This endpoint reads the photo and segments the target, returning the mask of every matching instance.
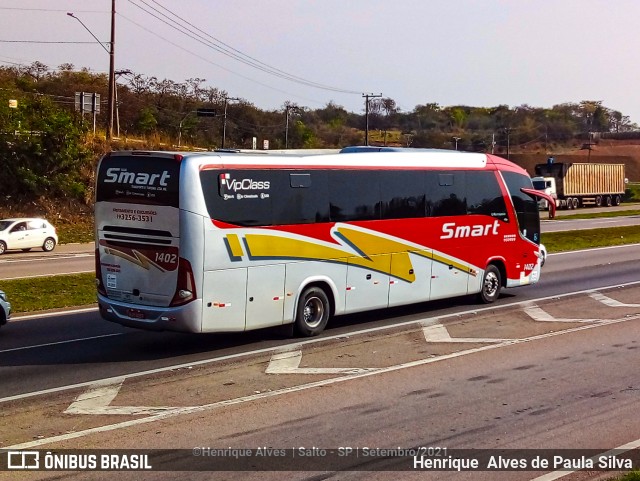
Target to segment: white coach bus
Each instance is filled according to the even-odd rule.
[[[480,302],[494,302],[502,289],[538,282],[540,274],[540,225],[536,197],[545,195],[533,189],[528,173],[513,163],[493,155],[439,150],[348,148],[339,153],[306,155],[233,152],[176,153],[141,151],[112,152],[100,160],[97,173],[95,215],[96,237],[96,272],[100,314],[109,321],[143,329],[206,332],[242,331],[293,323],[299,335],[319,335],[331,316],[477,293]]]

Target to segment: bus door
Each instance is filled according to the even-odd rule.
[[[389,275],[386,273],[390,271],[391,254],[371,255],[368,260],[364,262],[363,257],[353,257],[348,259],[347,279],[346,288],[346,308],[348,312],[352,312],[370,309],[385,308],[388,306],[389,284]],[[362,267],[363,262],[372,267],[366,268]],[[375,266],[376,269],[371,269]]]
[[[413,253],[394,253],[391,260],[392,272],[395,276],[390,277],[389,284],[389,307],[402,305],[417,302],[428,301],[430,297],[432,266],[432,261],[430,257],[432,250]]]
[[[284,291],[285,269],[285,264],[250,267],[248,271],[246,306],[246,330],[282,324],[283,318],[285,295]]]
[[[524,284],[538,279],[528,279],[532,272],[536,269],[538,262],[536,254],[539,248],[541,231],[537,198],[526,191],[532,189],[532,180],[526,175],[514,172],[503,171],[502,175],[510,195],[516,215],[520,238],[529,242],[518,241],[513,248],[514,262],[507,266],[509,279],[519,279]]]
[[[234,269],[224,269],[205,271],[203,282],[203,309],[202,332],[240,331],[245,330],[245,310],[247,295],[247,268],[238,268]]]
[[[432,268],[430,299],[437,299],[458,296],[467,294],[469,275],[455,259],[449,255],[445,256],[434,251],[434,260]]]
[[[465,172],[451,171],[430,173],[427,177],[427,191],[431,200],[429,212],[434,219],[433,225],[437,233],[437,240],[433,246],[433,260],[431,280],[431,299],[436,299],[463,295],[467,294],[468,275],[465,271],[463,259],[472,251],[473,247],[464,240],[471,235],[467,211],[467,193]]]

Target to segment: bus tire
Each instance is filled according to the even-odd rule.
[[[494,302],[499,296],[502,285],[502,282],[500,270],[494,265],[490,263],[487,267],[484,273],[480,291],[478,294],[478,300],[482,303],[488,304]]]
[[[331,310],[330,302],[324,290],[319,287],[314,286],[304,289],[300,297],[297,308],[295,322],[295,331],[299,336],[310,337],[318,335],[324,330],[328,322]]]

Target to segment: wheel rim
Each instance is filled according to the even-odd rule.
[[[4,243],[0,243],[0,254],[3,254],[4,253],[6,248]]]
[[[45,248],[48,252],[49,251],[53,250],[54,247],[53,242],[52,240],[47,240],[45,243]]]
[[[484,282],[484,292],[486,296],[490,298],[495,297],[498,291],[499,285],[499,281],[497,275],[493,272],[488,272],[485,277]]]
[[[324,305],[320,298],[314,296],[307,299],[304,306],[303,313],[303,319],[305,324],[310,328],[314,328],[320,325],[322,321],[324,315],[325,309]]]

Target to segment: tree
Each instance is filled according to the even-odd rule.
[[[4,98],[7,94],[3,92],[0,107],[0,149],[0,162],[4,167],[0,171],[0,191],[6,196],[21,198],[33,196],[69,197],[88,201],[87,191],[90,187],[82,176],[85,165],[90,165],[91,154],[84,144],[86,130],[74,115],[58,107],[49,99],[43,96],[18,98],[18,109],[9,109]]]
[[[138,120],[138,127],[142,133],[147,134],[151,133],[156,130],[158,124],[154,110],[149,107],[145,107],[140,113]]]

